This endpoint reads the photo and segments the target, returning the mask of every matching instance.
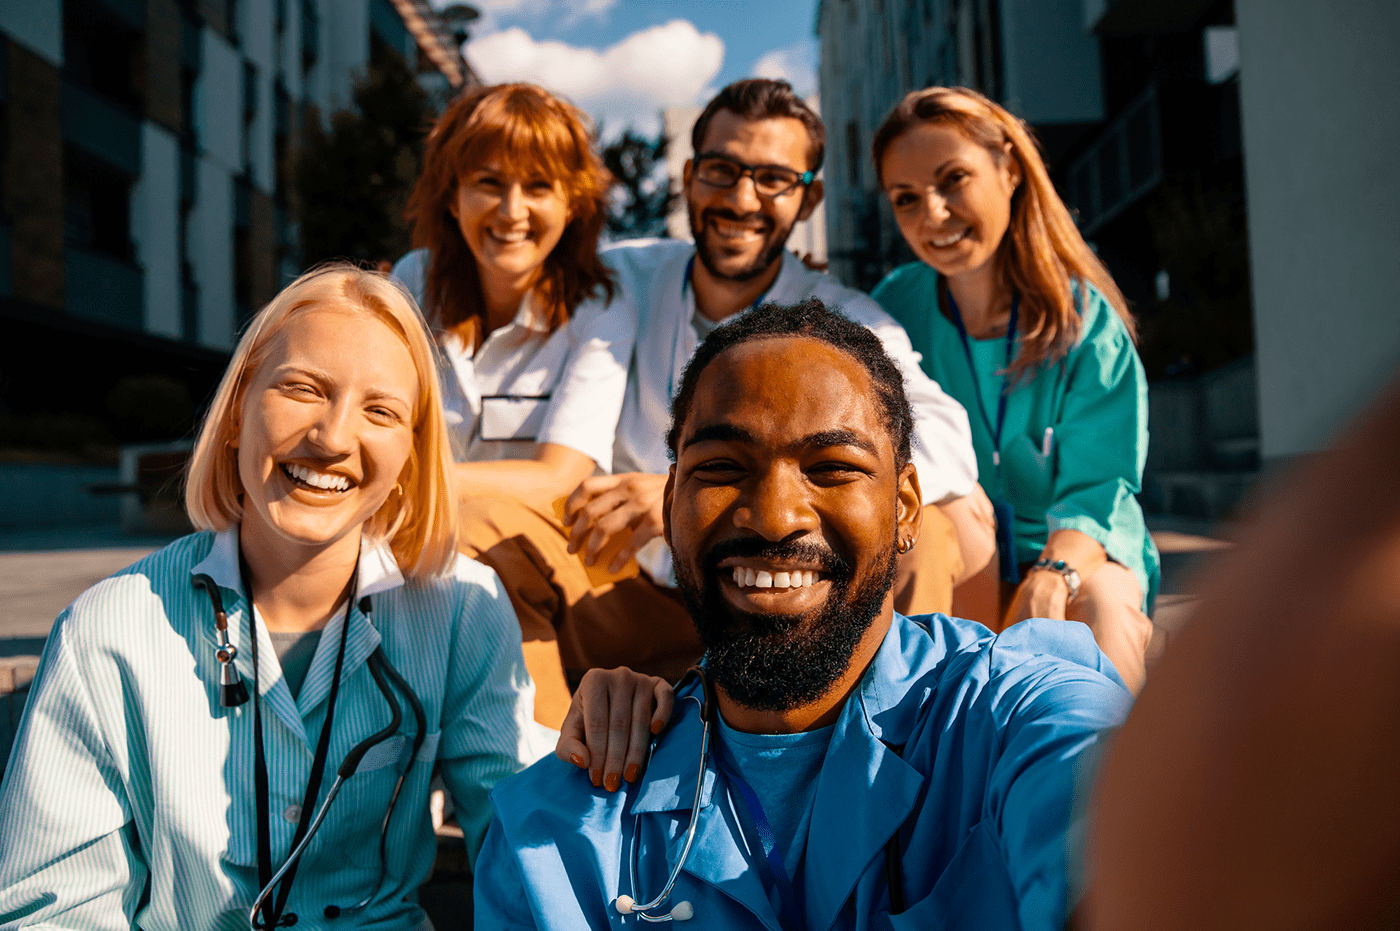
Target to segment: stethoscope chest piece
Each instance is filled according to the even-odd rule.
[[[613,901],[613,906],[618,913],[624,915],[636,914],[641,919],[651,922],[661,922],[670,920],[679,921],[687,921],[694,917],[693,907],[689,901],[682,901],[676,904],[666,915],[656,916],[649,915],[637,908],[637,904],[631,896],[625,895],[620,895]]]

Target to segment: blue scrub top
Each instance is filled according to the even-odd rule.
[[[934,615],[915,621],[896,614],[881,648],[838,718],[817,782],[804,868],[803,901],[808,931],[869,927],[1059,931],[1070,907],[1071,846],[1082,812],[1075,799],[1100,732],[1121,722],[1131,701],[1120,679],[1082,624],[1031,619],[997,636],[973,622]],[[484,928],[646,928],[637,917],[618,915],[611,903],[622,893],[643,902],[661,891],[685,844],[698,774],[704,784],[693,845],[663,913],[682,900],[690,902],[700,927],[781,929],[740,825],[744,806],[710,759],[699,773],[702,724],[692,688],[681,690],[671,728],[659,738],[643,780],[616,794],[593,788],[585,773],[552,757],[498,786],[492,796],[495,815],[476,869],[476,919]],[[885,845],[897,833],[906,909],[890,916]],[[635,848],[637,883],[630,876]]]

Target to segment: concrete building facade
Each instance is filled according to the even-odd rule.
[[[38,374],[96,367],[212,370],[216,375],[243,322],[300,269],[296,233],[289,208],[290,168],[303,124],[351,105],[352,84],[377,55],[399,55],[434,92],[472,79],[454,38],[424,0],[27,0],[0,4],[0,311],[11,332],[0,370],[6,391]]]
[[[1172,484],[1229,506],[1255,471],[1319,449],[1395,374],[1400,363],[1400,319],[1390,298],[1400,284],[1400,182],[1388,168],[1400,131],[1396,108],[1379,105],[1400,91],[1400,7],[1377,0],[1324,4],[1247,0],[818,0],[821,95],[832,141],[827,170],[831,270],[851,284],[870,288],[886,270],[911,257],[876,186],[868,145],[882,117],[905,92],[933,84],[959,84],[983,90],[1033,126],[1062,197],[1134,306],[1142,334],[1141,351],[1153,382],[1153,449],[1147,468],[1166,484],[1156,490],[1170,499]]]

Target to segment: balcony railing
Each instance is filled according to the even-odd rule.
[[[1067,200],[1078,212],[1081,232],[1088,237],[1158,184],[1163,176],[1163,164],[1160,111],[1156,84],[1150,86],[1107,126],[1096,142],[1069,167]]]

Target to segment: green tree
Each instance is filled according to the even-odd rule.
[[[300,226],[303,263],[308,267],[324,260],[346,258],[363,262],[392,261],[410,249],[410,234],[402,212],[421,168],[423,141],[433,119],[427,96],[407,67],[395,56],[387,55],[374,62],[353,89],[354,108],[334,113],[328,133],[317,118],[308,119],[295,169],[296,212]]]
[[[666,219],[678,195],[671,192],[668,179],[658,169],[664,167],[668,143],[663,131],[655,140],[648,140],[628,127],[621,137],[603,148],[602,159],[616,180],[615,190],[620,189],[621,196],[614,199],[607,220],[607,231],[615,240],[666,235]]]

